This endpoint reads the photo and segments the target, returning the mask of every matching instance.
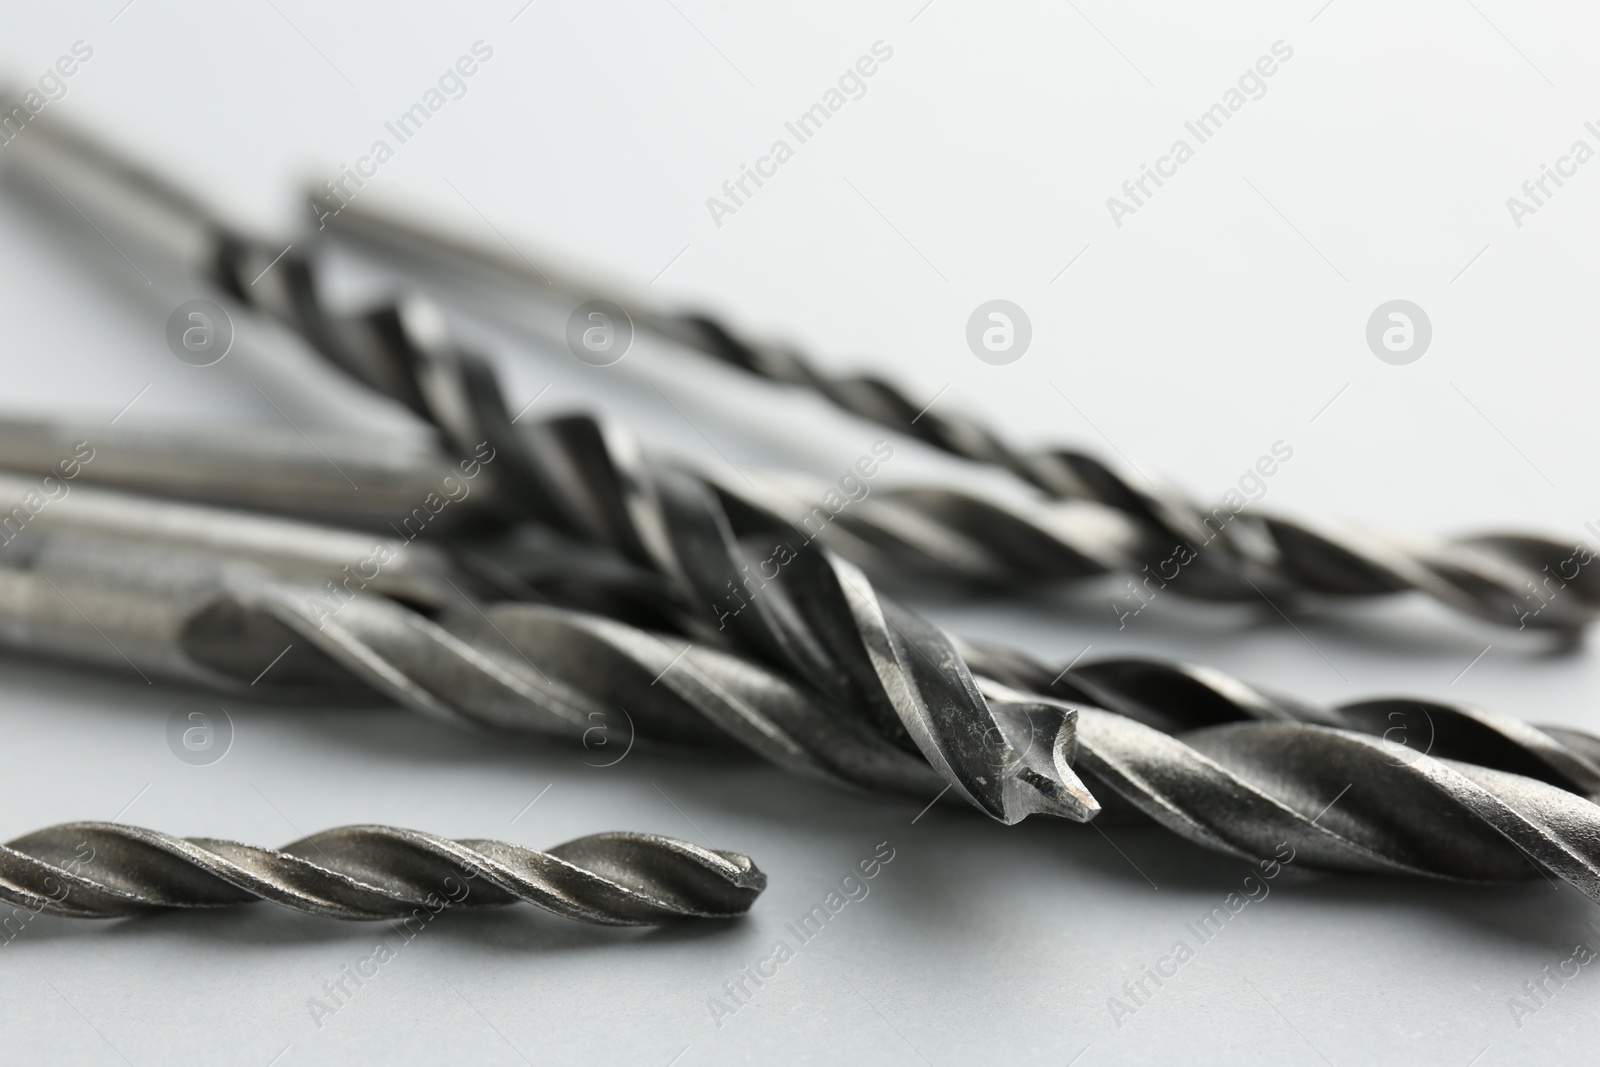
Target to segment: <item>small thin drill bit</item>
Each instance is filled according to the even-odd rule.
[[[377,825],[346,826],[317,833],[272,850],[221,839],[177,837],[116,823],[74,822],[45,828],[0,845],[0,899],[30,911],[77,918],[109,918],[169,909],[222,907],[264,899],[298,911],[340,919],[402,919],[451,907],[499,906],[523,901],[571,919],[605,925],[655,925],[688,918],[733,918],[747,913],[768,879],[747,856],[650,834],[616,832],[586,836],[543,851],[487,839],[449,839],[417,831]]]

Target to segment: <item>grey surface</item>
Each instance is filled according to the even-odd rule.
[[[0,57],[12,82],[29,79],[83,38],[96,50],[52,108],[109,127],[250,216],[289,224],[291,183],[352,161],[476,39],[496,56],[380,173],[370,191],[422,199],[466,225],[573,252],[619,275],[719,306],[838,358],[881,361],[937,402],[980,410],[1027,442],[1070,441],[1121,452],[1204,495],[1219,495],[1280,438],[1296,455],[1269,483],[1271,505],[1427,533],[1522,524],[1577,539],[1595,519],[1591,298],[1597,201],[1591,162],[1517,228],[1505,202],[1581,136],[1597,95],[1582,16],[1550,9],[1431,4],[1400,14],[1362,3],[999,11],[951,3],[749,12],[697,4],[394,7],[113,3],[90,10],[10,13]],[[30,1061],[279,1063],[610,1060],[650,1064],[791,1061],[1142,1063],[1155,1061],[1515,1063],[1588,1053],[1589,966],[1518,1023],[1507,1001],[1599,937],[1594,906],[1543,881],[1511,890],[1284,874],[1203,947],[1185,928],[1240,887],[1248,871],[1149,829],[1030,823],[1008,829],[953,811],[859,800],[750,764],[685,763],[637,751],[608,769],[609,755],[493,742],[397,712],[229,705],[237,736],[220,762],[192,767],[167,749],[167,719],[194,692],[6,659],[4,839],[53,822],[117,817],[170,832],[269,841],[344,823],[378,821],[541,846],[607,828],[658,832],[751,853],[773,881],[749,920],[709,934],[593,931],[538,914],[446,915],[317,1028],[307,1001],[389,932],[255,909],[94,925],[39,918],[0,950],[0,1009],[9,1056]],[[1119,632],[1104,597],[1018,608],[919,598],[915,605],[964,635],[1003,637],[1057,658],[1135,650],[1206,661],[1259,683],[1330,701],[1395,691],[1467,700],[1536,720],[1600,728],[1593,656],[1472,627],[1409,600],[1318,621],[1156,603]],[[182,364],[165,349],[165,304],[113,253],[103,276],[83,269],[26,213],[3,201],[6,407],[70,409],[123,424],[185,419],[268,423],[288,415],[304,425],[402,420],[327,378],[269,332],[208,369]],[[541,411],[599,404],[650,438],[711,465],[795,463],[840,472],[878,436],[805,400],[710,373],[641,341],[616,368],[553,355],[506,364]],[[881,38],[894,60],[720,230],[704,202]],[[1104,203],[1281,38],[1296,55],[1148,204],[1115,228]],[[719,1029],[706,1004],[884,840],[896,859]],[[1391,299],[1412,299],[1432,317],[1433,347],[1411,365],[1382,363],[1366,346],[1367,317]],[[964,341],[971,310],[1000,297],[1028,310],[1033,347],[1007,367],[977,361]],[[1118,1027],[1106,1003],[1183,938],[1196,956]],[[886,477],[946,463],[906,446]]]

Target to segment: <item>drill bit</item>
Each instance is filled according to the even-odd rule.
[[[9,470],[61,477],[55,466],[81,444],[89,445],[89,456],[74,475],[82,481],[146,493],[285,514],[347,526],[387,530],[386,522],[407,514],[431,492],[463,481],[458,465],[432,442],[388,433],[376,434],[315,428],[229,426],[227,432],[198,435],[173,426],[134,428],[101,420],[0,416],[0,464]],[[430,521],[430,533],[460,533],[491,524],[512,509],[495,497],[496,487],[483,480]]]
[[[211,908],[264,900],[305,913],[350,920],[430,918],[446,907],[498,906],[523,901],[574,920],[604,925],[656,925],[687,918],[730,918],[745,915],[768,881],[748,856],[651,834],[615,832],[585,836],[544,851],[488,839],[449,839],[418,831],[378,825],[345,826],[316,833],[273,850],[215,838],[181,838],[118,823],[76,822],[47,827],[0,845],[0,899],[28,911],[77,918],[110,918],[178,908]]]
[[[1414,698],[1378,698],[1326,707],[1257,687],[1209,667],[1134,657],[1108,658],[1059,670],[1013,649],[963,643],[964,654],[975,670],[1022,690],[1052,695],[1078,706],[1090,706],[1115,713],[1170,735],[1233,723],[1297,723],[1374,736],[1401,761],[1429,754],[1540,780],[1600,803],[1600,738],[1559,726],[1538,726],[1471,706]]]
[[[858,711],[879,734],[923,755],[959,793],[1004,822],[1062,800],[1068,778],[1037,780],[1039,767],[1007,732],[1018,724],[995,712],[1001,700],[1034,698],[971,672],[956,641],[875,594],[859,570],[814,545],[793,549],[786,525],[756,503],[683,469],[649,461],[626,435],[583,418],[548,420],[522,435],[515,433],[492,369],[484,359],[451,346],[439,319],[414,304],[395,304],[363,317],[335,317],[321,304],[307,261],[287,256],[277,284],[246,293],[250,266],[267,263],[273,247],[242,236],[173,194],[158,207],[189,240],[173,241],[193,266],[243,303],[264,309],[299,330],[331,363],[434,423],[457,452],[486,441],[510,460],[508,493],[543,522],[610,547],[671,580],[691,603],[711,603],[701,629],[826,699]],[[1562,876],[1591,896],[1600,895],[1593,850],[1600,807],[1560,787],[1514,773],[1423,755],[1397,762],[1380,740],[1348,731],[1300,723],[1237,723],[1170,735],[1114,713],[1083,707],[1076,757],[1087,772],[1142,811],[1205,846],[1264,859],[1267,839],[1279,835],[1305,849],[1308,865],[1339,870],[1383,870],[1481,880],[1524,878],[1541,868]],[[1313,818],[1304,810],[1332,775],[1364,788],[1362,803],[1330,816],[1336,793]],[[789,549],[774,573],[737,595],[751,563],[775,545]],[[82,153],[93,180],[109,177],[92,148]],[[739,607],[714,603],[725,587],[734,591]],[[951,749],[982,734],[987,744]],[[1454,577],[1471,586],[1464,562]]]
[[[393,210],[368,197],[332,205],[311,197],[320,228],[379,253],[384,266],[405,265],[440,291],[477,290],[467,304],[493,314],[494,302],[481,299],[485,289],[516,299],[574,304],[603,298],[623,309],[635,325],[751,376],[807,390],[846,412],[963,459],[1004,469],[1048,499],[1099,505],[1125,520],[1133,532],[1121,531],[1093,508],[1074,512],[1021,506],[944,485],[883,492],[840,515],[841,523],[880,551],[883,561],[915,562],[924,571],[1011,588],[1044,579],[1073,580],[1109,572],[1154,575],[1161,586],[1197,598],[1240,601],[1303,594],[1342,599],[1375,597],[1415,590],[1467,615],[1519,629],[1567,630],[1584,626],[1600,612],[1600,577],[1568,567],[1582,547],[1543,536],[1499,534],[1432,540],[1359,531],[1328,520],[1206,506],[1178,488],[1114,461],[1071,448],[1019,451],[974,417],[931,410],[882,377],[837,375],[822,369],[794,347],[749,338],[711,315],[669,311],[650,298],[573,272],[519,244],[517,256],[428,224],[425,212]]]
[[[1197,599],[1244,601],[1305,594],[1335,598],[1373,597],[1415,589],[1465,614],[1516,628],[1572,632],[1600,612],[1600,576],[1570,566],[1585,549],[1534,536],[1499,534],[1432,542],[1360,533],[1323,521],[1207,510],[1180,494],[1075,451],[1020,455],[969,420],[922,413],[881,381],[851,379],[833,383],[830,394],[882,423],[963,455],[1008,466],[1057,503],[1014,502],[940,485],[887,490],[841,513],[821,535],[830,543],[849,546],[876,568],[1016,589],[1123,573]],[[438,427],[448,445],[459,453],[485,441],[507,455],[502,471],[507,493],[559,528],[586,530],[598,517],[570,498],[571,480],[588,472],[569,457],[539,458],[552,445],[542,427],[518,435],[488,361],[453,346],[438,312],[416,297],[355,316],[334,315],[325,304],[309,257],[249,235],[168,181],[54,119],[10,159],[11,174],[75,205],[85,201],[116,218],[129,240],[144,241],[168,273],[205,279],[234,300],[289,325],[332,365]],[[729,340],[699,347],[743,365],[813,383],[826,381],[790,351],[744,345],[706,319],[666,316],[635,304],[641,322],[664,333]],[[413,248],[438,247],[432,237],[403,220],[369,216],[349,204],[332,218],[337,228]],[[724,484],[719,490],[757,507],[796,500],[774,483],[747,493]]]
[[[1523,880],[1542,870],[1565,880],[1594,900],[1600,901],[1600,807],[1583,797],[1538,780],[1473,764],[1405,753],[1370,736],[1304,724],[1251,722],[1210,727],[1170,736],[1113,713],[1083,707],[1079,722],[1079,767],[1103,797],[1112,792],[1169,829],[1203,846],[1259,862],[1285,859],[1278,848],[1286,844],[1307,868],[1359,872],[1400,873],[1479,882]]]
[[[223,553],[222,512],[199,524],[191,545],[178,543],[179,523],[159,520],[159,509],[194,507],[152,503],[115,531],[102,520],[112,509],[85,488],[39,519],[25,570],[0,570],[0,639],[21,647],[115,664],[125,654],[144,666],[239,691],[259,687],[258,670],[289,643],[300,649],[272,666],[269,685],[325,684],[340,672],[424,713],[514,732],[573,737],[624,708],[639,737],[699,746],[737,743],[787,769],[850,787],[924,798],[949,792],[954,784],[855,717],[750,660],[604,620],[535,604],[503,602],[439,612],[437,623],[375,590],[365,590],[328,616],[307,605],[319,591],[302,557],[290,579],[273,574],[260,532],[243,533],[227,582],[203,596],[163,589],[180,573],[192,582],[207,569],[198,543]],[[1600,806],[1600,738],[1435,702],[1389,699],[1325,709],[1257,689],[1209,669],[1141,660],[1101,661],[1056,671],[1016,651],[953,640],[995,708],[1033,700],[1033,713],[1003,719],[1027,765],[1012,771],[1047,778],[1072,761],[1101,800],[1113,800],[1208,848],[1263,862],[1282,861],[1285,845],[1309,869],[1397,873],[1482,881],[1517,880],[1545,869],[1600,900]],[[270,523],[290,545],[325,539],[282,521],[239,515],[233,521]],[[90,496],[98,532],[74,531],[72,503]],[[1054,707],[1076,730],[1041,720],[1040,706]],[[1099,807],[1085,789],[1077,817],[1090,817]],[[162,535],[141,544],[136,533],[145,521]]]
[[[1197,844],[1261,862],[1282,860],[1282,844],[1310,868],[1416,874],[1472,881],[1505,881],[1539,868],[1565,879],[1593,899],[1600,900],[1600,738],[1564,727],[1536,726],[1471,707],[1410,698],[1378,698],[1324,708],[1261,689],[1209,668],[1143,659],[1110,659],[1057,671],[1011,649],[968,647],[965,651],[974,668],[1021,687],[1059,696],[1078,705],[1078,768],[1102,801],[1116,797]]]
[[[816,696],[860,712],[878,734],[933,766],[957,794],[998,819],[1012,823],[1035,811],[1083,817],[1087,794],[1064,761],[1015,748],[1018,720],[1049,720],[1051,737],[1071,727],[1061,707],[982,691],[942,630],[877,593],[858,568],[814,544],[794,548],[795,530],[754,502],[725,495],[688,469],[652,462],[628,437],[585,418],[546,420],[523,434],[514,427],[494,370],[482,356],[454,348],[436,311],[419,303],[385,305],[369,315],[340,317],[324,306],[308,261],[291,250],[256,261],[266,245],[227,225],[201,204],[157,176],[54,123],[11,162],[15,173],[33,174],[76,202],[112,212],[161,254],[165,267],[211,279],[238,303],[265,311],[290,325],[339,370],[432,423],[456,455],[494,454],[493,475],[527,514],[561,533],[609,548],[669,581],[696,613],[699,637],[723,642],[795,678]]]
[[[849,788],[923,798],[949,784],[955,797],[967,796],[948,764],[937,771],[919,754],[889,740],[852,706],[820,699],[813,690],[733,654],[581,612],[537,604],[477,604],[468,577],[428,544],[396,542],[285,519],[157,500],[82,485],[40,511],[0,552],[0,643],[26,652],[177,678],[232,693],[323,694],[341,699],[377,692],[410,709],[452,722],[621,747],[639,739],[674,746],[744,747],[789,769]],[[1012,822],[1037,809],[1082,819],[1098,809],[1070,768],[1073,711],[1051,698],[1021,697],[996,686],[986,705],[994,737],[954,735],[951,744],[1016,752],[986,793],[989,814]],[[0,499],[19,498],[30,483],[0,474]]]

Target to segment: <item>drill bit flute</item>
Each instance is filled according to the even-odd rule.
[[[681,746],[738,744],[790,770],[850,787],[927,798],[954,784],[876,732],[871,724],[748,659],[578,613],[515,601],[448,608],[449,565],[411,544],[396,568],[329,615],[316,604],[339,568],[337,551],[367,538],[281,520],[132,498],[84,487],[37,516],[37,525],[0,555],[0,641],[26,650],[177,675],[232,691],[378,691],[415,710],[503,731],[575,738],[625,709],[640,738]],[[1575,731],[1535,727],[1462,707],[1396,698],[1323,709],[1253,688],[1211,670],[1141,660],[1110,660],[1058,672],[1015,652],[952,640],[1000,708],[1007,699],[1036,710],[1000,719],[1020,760],[1008,771],[1022,778],[1069,780],[1071,760],[1093,788],[1205,846],[1258,861],[1293,851],[1305,867],[1488,881],[1526,879],[1538,865],[1600,900],[1600,740]],[[1085,791],[1061,796],[1054,813],[1087,818],[1099,805]],[[1029,705],[1018,689],[1052,694]]]
[[[1252,603],[1266,594],[1286,597],[1369,598],[1416,590],[1462,613],[1516,629],[1569,629],[1587,625],[1600,610],[1600,579],[1582,571],[1589,550],[1542,536],[1495,534],[1433,541],[1360,532],[1329,521],[1204,505],[1178,488],[1117,463],[1069,447],[1021,452],[975,418],[933,409],[876,375],[840,375],[824,370],[791,346],[755,339],[704,313],[672,311],[653,298],[577,272],[554,257],[528,254],[522,241],[517,256],[426,222],[426,211],[399,211],[370,196],[336,203],[316,193],[309,199],[320,231],[374,253],[384,267],[402,271],[463,306],[527,330],[528,315],[507,314],[507,307],[556,305],[562,317],[575,306],[600,299],[621,308],[633,324],[702,356],[761,379],[807,390],[844,411],[955,456],[1003,469],[1048,499],[1079,503],[1078,512],[1028,508],[938,485],[889,493],[840,517],[843,524],[890,560],[908,561],[920,572],[1004,587],[1123,571],[1139,582],[1198,598]],[[1128,528],[1105,544],[1103,509],[1123,520]],[[546,332],[541,339],[549,347],[566,343]]]
[[[959,780],[884,736],[850,706],[829,702],[776,673],[723,651],[577,611],[514,601],[479,605],[472,577],[431,545],[81,486],[46,506],[0,550],[0,642],[18,650],[201,683],[223,692],[358,698],[376,693],[429,716],[476,727],[622,746],[639,739],[673,746],[745,747],[787,768],[846,787],[924,798],[949,785],[961,797]],[[952,746],[1004,744],[1018,753],[992,784],[991,796],[1034,795],[1044,810],[1081,819],[1097,809],[1070,767],[1073,711],[1056,701],[1010,695],[991,682],[995,738],[954,736]],[[0,474],[0,500],[22,499],[34,483]],[[1015,822],[1029,809],[1002,806],[990,814]]]
[[[1048,762],[1015,729],[1063,709],[973,674],[966,659],[974,650],[875,593],[863,573],[818,546],[789,544],[793,530],[758,504],[683,469],[652,462],[627,437],[584,418],[556,419],[518,433],[487,361],[451,346],[438,318],[400,304],[354,319],[328,313],[305,261],[285,254],[271,286],[250,285],[280,252],[237,232],[155,178],[54,130],[31,144],[55,160],[33,161],[106,210],[133,210],[177,257],[239,300],[273,314],[300,331],[333,364],[433,423],[457,453],[484,441],[506,457],[497,470],[531,519],[605,546],[670,580],[690,606],[702,605],[699,632],[854,714],[892,744],[921,754],[957,792],[1004,822],[1041,810],[1086,815],[1087,805],[1068,803],[1074,784],[1058,771],[1067,721],[1057,717]],[[1488,880],[1528,877],[1534,862],[1600,899],[1595,805],[1561,785],[1481,764],[1422,755],[1400,759],[1379,738],[1302,722],[1235,722],[1167,735],[1124,714],[1079,708],[1078,761],[1100,783],[1160,822],[1200,843],[1254,859],[1272,856],[1278,843],[1291,843],[1314,866]],[[1463,749],[1505,762],[1523,758],[1525,745],[1505,729],[1485,740],[1469,728]],[[737,610],[718,611],[715,598],[744,582],[754,562],[761,579]],[[1469,585],[1481,578],[1462,564],[1456,576]],[[1327,809],[1348,792],[1353,799],[1334,815]]]
[[[580,838],[541,852],[510,843],[480,839],[453,840],[417,831],[374,825],[340,827],[314,834],[274,850],[211,838],[181,838],[115,823],[78,822],[45,828],[0,845],[0,900],[30,911],[74,918],[110,918],[178,908],[211,908],[265,900],[302,912],[346,920],[429,919],[447,907],[499,906],[524,901],[567,918],[603,925],[655,925],[688,918],[733,918],[746,913],[768,881],[749,857],[651,834],[603,833]]]
[[[1322,521],[1208,511],[1179,494],[1074,451],[1019,455],[971,420],[926,413],[877,379],[827,380],[791,351],[743,342],[703,317],[669,315],[623,298],[641,324],[748,370],[812,386],[847,408],[931,444],[1012,470],[1045,496],[1039,503],[1015,502],[940,485],[883,491],[838,515],[824,535],[876,569],[908,571],[921,577],[1013,590],[1119,573],[1132,575],[1137,584],[1204,599],[1247,601],[1276,597],[1368,598],[1415,589],[1467,615],[1519,629],[1572,631],[1600,613],[1600,576],[1573,564],[1574,547],[1542,537],[1503,533],[1437,542],[1365,535]],[[585,447],[573,437],[601,434],[549,424],[518,435],[487,361],[454,348],[439,317],[414,299],[359,316],[334,315],[320,292],[311,257],[239,230],[153,172],[54,120],[37,124],[8,160],[12,174],[58,201],[63,197],[148,250],[167,272],[207,281],[236,300],[290,326],[332,365],[437,426],[454,452],[488,439],[497,449],[514,437],[546,439],[508,454],[516,496],[545,521],[592,535],[597,503],[570,500],[567,482],[586,473],[583,457],[537,454]],[[351,204],[324,220],[335,230],[378,242],[387,261],[431,256],[448,243],[442,262],[505,280],[504,263],[405,221]],[[786,486],[771,484],[734,494],[759,507],[797,502]],[[585,284],[555,273],[562,294],[588,293]]]
[[[436,313],[418,304],[388,305],[369,315],[342,317],[328,313],[308,262],[291,251],[259,258],[267,246],[231,227],[159,178],[54,124],[9,161],[14,176],[40,179],[79,208],[111,214],[116,232],[160,257],[169,272],[191,271],[239,301],[261,307],[295,328],[339,369],[433,424],[451,452],[467,457],[487,448],[495,457],[491,475],[523,515],[574,539],[603,546],[669,582],[699,619],[696,635],[740,651],[790,677],[816,698],[853,710],[892,745],[924,759],[963,797],[1002,821],[1014,822],[1037,810],[1082,817],[1082,787],[1065,763],[1015,747],[1019,719],[1026,745],[1037,720],[1052,720],[1051,737],[1066,725],[1059,705],[980,687],[943,631],[877,593],[858,568],[814,545],[795,546],[795,530],[754,503],[729,497],[689,470],[650,461],[628,440],[583,417],[549,420],[523,433],[513,424],[492,367],[481,356],[453,348]],[[732,593],[737,603],[719,612],[715,604]]]

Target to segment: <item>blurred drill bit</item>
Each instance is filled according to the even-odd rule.
[[[1600,612],[1600,577],[1571,563],[1584,548],[1540,536],[1497,534],[1441,540],[1369,534],[1325,521],[1228,511],[1221,519],[1183,493],[1084,453],[1068,450],[1020,454],[971,419],[926,412],[877,378],[827,378],[790,349],[743,341],[705,316],[664,313],[645,301],[607,290],[639,324],[755,374],[808,386],[856,413],[958,455],[1008,468],[1046,498],[1029,504],[943,484],[884,490],[839,514],[825,540],[851,548],[876,569],[1014,590],[1122,573],[1195,598],[1247,602],[1278,598],[1368,598],[1416,590],[1462,613],[1505,626],[1570,633]],[[333,365],[435,425],[453,450],[519,437],[487,361],[454,348],[439,317],[414,298],[351,317],[331,311],[309,255],[254,236],[157,174],[55,118],[35,125],[8,153],[6,171],[16,184],[95,215],[99,227],[147,250],[146,269],[167,277],[207,280],[221,292],[292,327]],[[529,286],[505,258],[361,201],[320,216],[334,230],[380,246],[385,262],[434,261],[460,277]],[[546,515],[569,502],[538,481],[577,473],[539,469],[512,456],[514,495],[533,493],[534,510]],[[780,481],[751,487],[752,504],[804,504]],[[589,284],[551,268],[552,288],[568,301],[594,293]]]
[[[823,369],[794,347],[752,338],[707,313],[672,311],[641,291],[631,291],[518,243],[516,255],[427,222],[431,212],[386,207],[380,194],[333,204],[312,195],[313,211],[329,234],[377,253],[376,259],[477,310],[526,329],[527,318],[503,314],[508,303],[558,305],[563,316],[575,306],[600,299],[621,308],[633,324],[732,368],[771,382],[803,388],[845,411],[957,457],[1002,468],[1050,499],[1097,505],[1125,519],[1133,531],[1098,547],[1095,534],[1111,525],[1089,508],[1075,513],[1023,507],[951,486],[934,485],[884,492],[842,513],[840,522],[879,551],[883,564],[912,564],[922,571],[999,586],[1025,585],[1043,579],[1074,580],[1115,570],[1157,579],[1181,595],[1253,603],[1264,595],[1365,598],[1416,590],[1460,612],[1507,627],[1561,630],[1583,627],[1600,614],[1600,578],[1589,572],[1565,573],[1574,544],[1544,536],[1500,533],[1440,539],[1363,532],[1329,520],[1207,507],[1190,494],[1119,461],[1068,448],[1020,451],[974,417],[937,411],[877,375],[838,375]],[[545,345],[565,344],[546,334]]]

